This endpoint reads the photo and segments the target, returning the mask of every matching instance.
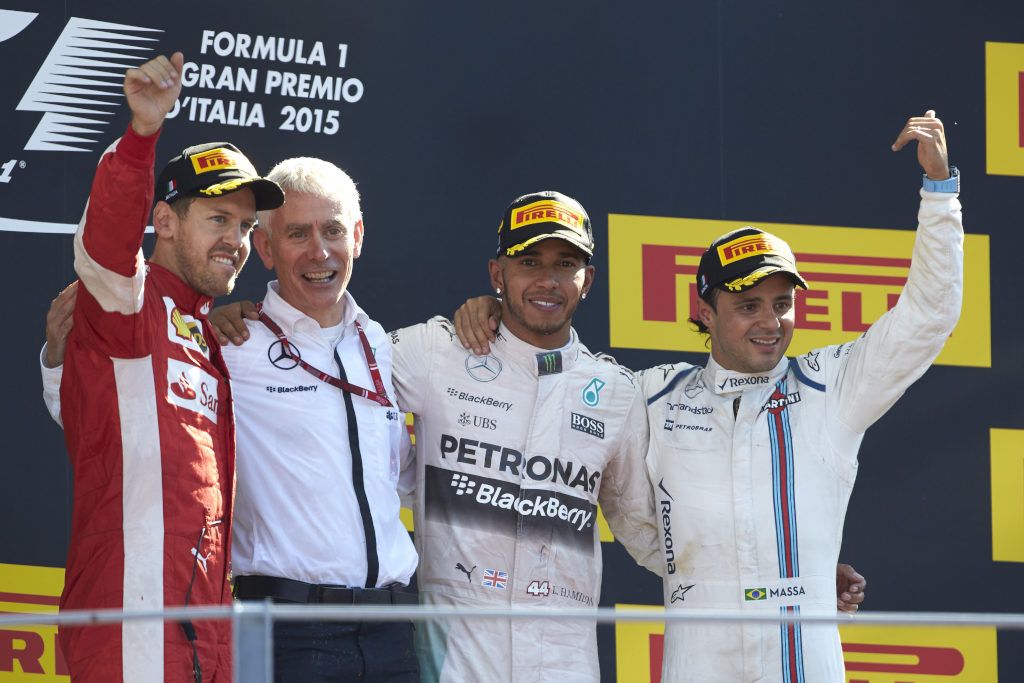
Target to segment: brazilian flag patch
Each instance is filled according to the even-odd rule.
[[[756,588],[746,589],[744,592],[744,597],[745,601],[758,601],[767,599],[767,591],[765,587]]]

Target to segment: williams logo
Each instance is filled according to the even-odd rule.
[[[578,413],[572,412],[570,425],[573,430],[579,431],[601,439],[604,439],[605,430],[605,426],[603,422],[587,416]]]
[[[590,407],[597,407],[600,402],[600,391],[606,386],[606,382],[594,377],[586,386],[582,393],[582,399],[585,404]]]
[[[471,354],[466,357],[465,366],[467,373],[474,379],[480,382],[488,382],[492,381],[498,377],[502,370],[502,364],[497,358],[491,355],[483,356],[476,356]]]
[[[686,386],[683,391],[688,398],[693,399],[704,391],[704,387],[703,378],[696,383],[691,385]]]

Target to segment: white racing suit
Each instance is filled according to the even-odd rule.
[[[857,452],[866,429],[882,416],[935,359],[958,320],[961,303],[963,229],[956,194],[923,192],[910,275],[897,305],[854,342],[817,349],[761,375],[745,375],[725,370],[710,359],[704,369],[684,363],[653,368],[641,374],[642,389],[647,398],[651,439],[648,463],[662,524],[665,605],[672,609],[718,609],[787,614],[835,614],[835,573],[847,505],[857,471]],[[741,626],[669,623],[666,634],[663,675],[664,682],[723,683],[843,683],[844,668],[837,628],[832,625],[745,624]]]
[[[578,342],[574,331],[568,347],[548,352],[520,341],[502,326],[489,356],[478,357],[462,348],[449,321],[438,318],[392,333],[395,384],[401,408],[415,414],[418,492],[415,508],[415,539],[420,556],[419,587],[424,604],[452,606],[562,608],[596,607],[600,598],[602,555],[596,511],[599,502],[614,534],[641,563],[656,569],[660,563],[657,528],[653,523],[653,501],[643,462],[648,440],[643,404],[634,375],[607,358],[597,357]],[[465,619],[426,623],[416,629],[423,681],[562,682],[600,680],[595,629],[593,622]]]

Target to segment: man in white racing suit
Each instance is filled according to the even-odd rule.
[[[422,601],[430,605],[557,608],[597,606],[600,596],[602,558],[596,511],[599,502],[614,534],[640,562],[656,569],[660,559],[651,492],[643,464],[648,440],[642,400],[633,374],[608,357],[591,354],[570,327],[573,313],[591,285],[595,268],[589,264],[594,246],[588,215],[574,199],[552,191],[521,196],[506,209],[499,231],[499,255],[488,264],[493,287],[503,293],[504,322],[488,355],[478,356],[462,347],[451,323],[441,317],[392,333],[395,384],[401,408],[415,414],[418,492],[415,508],[415,537],[421,560],[418,578]],[[430,621],[416,631],[423,680],[460,681],[597,681],[599,670],[594,623],[547,620],[468,620]]]
[[[899,303],[853,342],[816,349],[796,359],[784,358],[794,328],[794,286],[806,286],[788,246],[775,236],[749,227],[719,237],[702,257],[696,280],[701,299],[693,321],[711,336],[711,355],[704,368],[683,363],[657,367],[641,373],[652,435],[648,464],[661,517],[664,558],[664,601],[670,609],[710,609],[791,615],[834,614],[833,571],[840,549],[844,517],[857,470],[857,452],[865,432],[933,362],[958,321],[962,290],[962,229],[956,170],[948,167],[942,123],[931,112],[909,120],[893,147],[895,151],[914,139],[925,175],[912,263]],[[667,625],[663,681],[698,683],[773,682],[842,683],[845,670],[836,626],[749,623],[740,626],[671,622]]]

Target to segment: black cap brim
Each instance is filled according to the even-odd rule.
[[[519,243],[505,249],[502,253],[508,256],[514,256],[534,244],[547,239],[559,239],[567,242],[581,251],[589,258],[593,256],[593,250],[592,246],[585,242],[579,234],[570,230],[555,230],[541,233],[533,236]]]

